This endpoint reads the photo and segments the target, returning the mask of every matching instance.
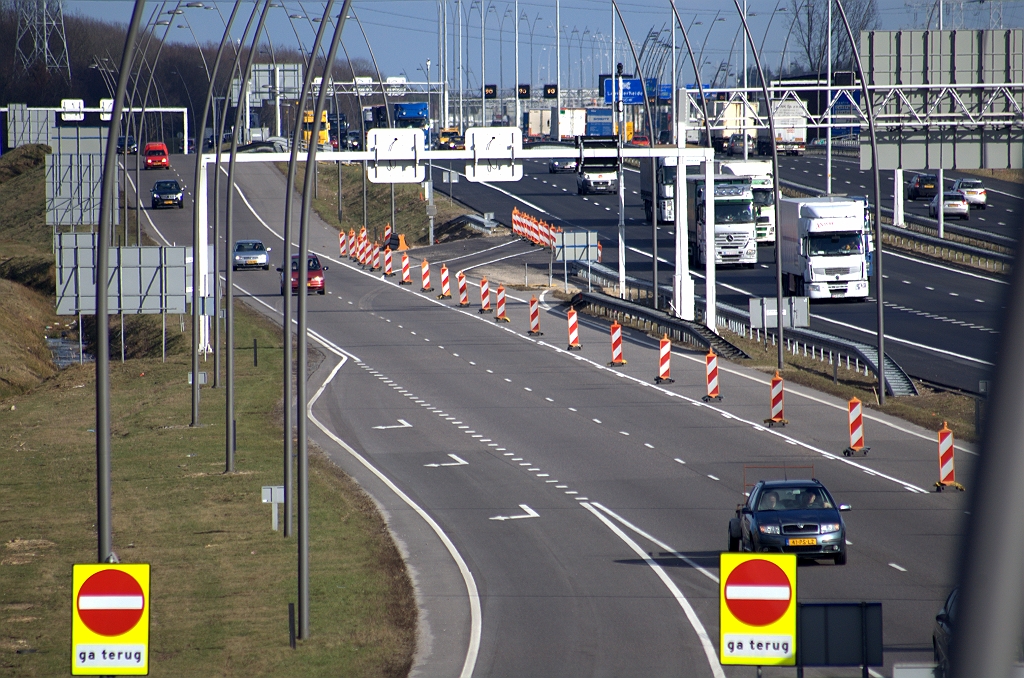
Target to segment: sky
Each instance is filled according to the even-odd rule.
[[[404,75],[411,81],[423,81],[428,58],[431,62],[431,80],[438,81],[438,2],[434,0],[363,0],[352,3],[381,71],[386,75]],[[597,75],[610,69],[612,13],[610,0],[560,0],[562,79],[562,89],[592,86]],[[703,74],[708,80],[714,67],[724,61],[741,64],[740,22],[732,0],[677,1],[677,9],[689,32],[692,46],[710,64]],[[555,0],[520,0],[520,80],[538,86],[555,81]],[[514,1],[482,0],[487,8],[484,70],[487,82],[510,88],[514,85]],[[785,45],[788,62],[798,57],[793,36],[789,38],[791,0],[747,0],[750,28],[758,45],[763,43],[762,60],[777,70]],[[273,46],[297,46],[296,30],[304,45],[311,44],[315,30],[306,17],[322,15],[323,3],[274,0],[284,6],[273,9],[267,24]],[[946,27],[988,28],[990,7],[1003,4],[1003,26],[1023,26],[1024,2],[979,3],[965,0],[946,3]],[[672,26],[668,1],[617,0],[634,43],[641,44],[649,32]],[[190,7],[176,17],[169,40],[187,43],[219,43],[224,28],[217,11]],[[924,28],[933,0],[877,0],[881,29]],[[468,86],[479,87],[481,66],[479,1],[462,0],[464,61]],[[127,23],[134,3],[117,0],[64,0],[65,12]],[[353,58],[370,56],[356,21],[347,21],[343,41]],[[456,1],[448,0],[449,51],[454,52],[457,39]],[[238,19],[232,34],[239,38],[247,17]],[[216,4],[226,17],[233,3],[221,2]],[[620,46],[616,61],[632,63]],[[683,81],[693,82],[692,69],[684,69]],[[160,4],[148,2],[145,18]],[[450,70],[454,74],[458,58],[452,55]],[[622,39],[622,28],[616,25],[616,39]],[[166,3],[166,9],[174,9],[177,0]]]

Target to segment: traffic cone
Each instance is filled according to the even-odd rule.
[[[356,235],[354,229],[350,229],[347,240],[347,245],[348,255],[350,259],[354,259],[356,255]]]
[[[496,291],[497,295],[497,299],[496,303],[497,307],[497,311],[495,316],[495,320],[501,322],[510,322],[510,319],[506,316],[506,310],[505,289],[500,283]]]
[[[364,237],[360,237],[357,242],[358,251],[357,260],[360,265],[365,265],[365,254],[366,242]]]
[[[385,246],[384,253],[384,277],[394,277],[393,266],[393,256],[390,247]]]
[[[458,271],[456,275],[457,279],[459,294],[459,307],[468,307],[470,304],[468,294],[466,275],[462,271]]]
[[[709,402],[712,400],[719,401],[723,398],[720,393],[718,369],[718,357],[710,347],[709,351],[706,355],[706,372],[707,394],[701,399],[705,402]]]
[[[491,313],[492,311],[490,304],[490,299],[489,284],[485,276],[481,281],[480,285],[481,307],[479,311],[480,314]]]
[[[536,296],[531,296],[530,303],[530,327],[529,334],[531,335],[538,336],[543,334],[540,330],[539,307],[539,302]]]
[[[614,322],[611,326],[611,337],[612,361],[608,364],[611,366],[621,366],[626,364],[626,360],[623,358],[622,343],[622,329],[620,323]]]
[[[346,257],[348,253],[347,246],[346,235],[343,230],[339,232],[339,257]]]
[[[603,255],[603,249],[602,245],[600,241],[598,241],[597,248],[597,263],[602,263]]]
[[[567,349],[570,350],[581,350],[582,346],[579,340],[578,321],[577,312],[573,309],[569,309],[567,316],[569,341]]]
[[[845,456],[852,456],[855,452],[862,452],[866,455],[870,448],[864,446],[865,438],[863,421],[862,402],[856,398],[852,398],[848,403],[848,413],[850,446],[843,451]]]
[[[406,243],[404,234],[399,234],[399,242],[398,251],[405,251],[409,249],[408,245]]]
[[[789,422],[784,417],[784,382],[777,369],[774,376],[771,380],[770,389],[770,417],[763,422],[771,427],[775,425],[785,426]]]
[[[373,249],[373,258],[372,265],[370,271],[376,271],[381,270],[381,250],[379,244],[374,244]]]
[[[430,280],[430,272],[428,260],[424,259],[421,262],[421,273],[422,283],[421,292],[429,292],[433,291]]]
[[[671,373],[670,364],[672,343],[665,333],[660,341],[659,352],[659,373],[655,380],[657,384],[666,383],[674,383],[674,379],[670,376]]]
[[[937,491],[941,491],[947,486],[951,486],[963,492],[965,487],[957,482],[955,476],[954,453],[954,436],[944,420],[942,429],[938,433],[939,479],[935,484]]]
[[[384,240],[386,244],[389,244],[392,236],[392,228],[389,222],[384,226]]]
[[[410,270],[410,264],[408,254],[402,251],[402,278],[399,284],[402,285],[412,285]]]
[[[440,271],[441,279],[441,294],[436,298],[441,299],[446,299],[451,298],[449,275],[449,271],[445,264],[442,264]]]

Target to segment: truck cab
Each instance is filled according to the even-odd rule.
[[[865,208],[862,200],[830,196],[818,198],[787,198],[780,202],[780,228],[782,268],[785,287],[793,294],[818,299],[867,298],[869,291],[869,258],[871,247],[870,227],[865,220]]]
[[[749,177],[737,177],[717,174],[714,178],[714,255],[716,264],[753,267],[757,261],[757,250],[753,196]],[[688,177],[688,219],[691,235],[690,260],[693,265],[704,265],[706,261],[705,238],[707,211],[707,198],[704,177]]]

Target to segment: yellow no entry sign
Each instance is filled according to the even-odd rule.
[[[722,552],[720,560],[720,659],[722,664],[767,666],[772,665],[794,665],[796,654],[796,556],[791,554],[747,554]]]
[[[149,675],[148,654],[150,607],[150,566],[146,564],[75,564],[73,572],[72,667],[72,675]]]

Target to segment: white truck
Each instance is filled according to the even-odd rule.
[[[586,135],[586,109],[575,109],[565,108],[559,109],[551,108],[550,138],[557,141]]]
[[[656,214],[659,223],[671,223],[675,220],[674,194],[676,175],[677,158],[673,156],[654,158],[640,158],[640,194],[644,204],[647,222],[652,222]],[[651,182],[652,170],[656,171],[657,199],[657,207],[651,188]]]
[[[866,298],[869,293],[869,253],[872,245],[870,233],[864,218],[865,204],[859,200],[843,197],[830,196],[807,198],[785,198],[780,201],[779,230],[783,278],[783,284],[791,294],[816,299],[849,298]]]
[[[774,200],[774,181],[771,161],[762,160],[732,160],[718,162],[718,174],[749,177],[751,181],[751,187],[753,192],[756,224],[756,239],[759,244],[774,244],[776,239],[776,220]]]
[[[806,149],[807,131],[807,117],[800,103],[791,100],[787,100],[780,103],[772,103],[779,108],[775,112],[774,122],[775,130],[775,140],[779,154],[794,155],[803,155]],[[758,130],[757,150],[759,155],[770,155],[772,151],[770,129],[766,126]],[[762,113],[766,114],[763,101],[761,107]]]
[[[753,197],[749,178],[717,174],[714,178],[714,231],[715,263],[742,265],[753,267],[757,261]],[[704,265],[706,261],[705,234],[706,199],[704,176],[692,176],[687,178],[688,224],[690,235],[690,265]]]

